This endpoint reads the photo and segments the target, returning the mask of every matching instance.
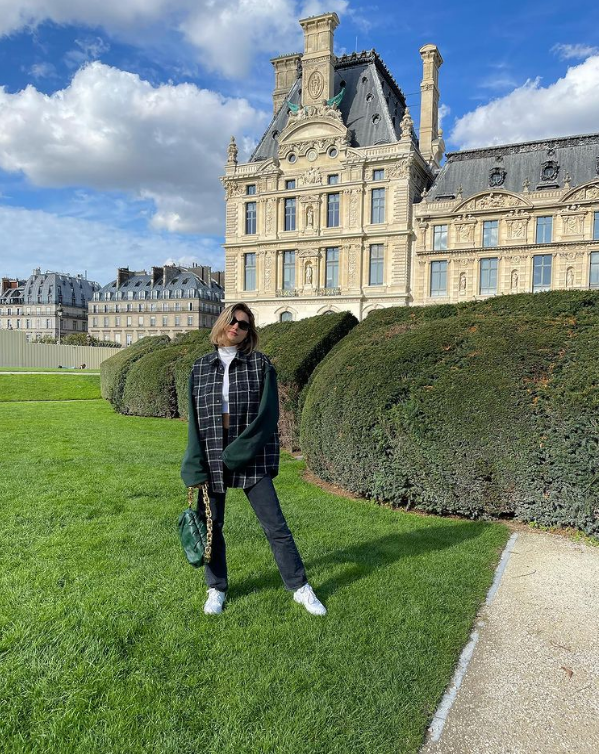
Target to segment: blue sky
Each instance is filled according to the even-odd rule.
[[[437,44],[444,59],[440,77],[444,137],[448,150],[599,131],[599,4],[588,0],[487,3],[451,2],[430,4],[336,0],[27,0],[0,0],[0,275],[26,278],[34,267],[86,274],[103,284],[114,278],[119,265],[141,270],[170,260],[189,265],[193,260],[223,269],[224,196],[219,182],[231,133],[236,136],[242,158],[247,156],[270,120],[273,76],[270,57],[303,49],[299,18],[333,9],[342,21],[335,35],[336,53],[376,48],[405,94],[417,127],[419,115],[420,47],[429,41]]]

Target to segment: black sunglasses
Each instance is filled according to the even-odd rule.
[[[231,320],[229,324],[232,325],[238,324],[240,330],[246,332],[248,331],[250,326],[249,322],[242,320],[237,319],[235,316],[232,316]]]

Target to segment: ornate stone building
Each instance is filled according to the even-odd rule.
[[[275,78],[273,119],[249,161],[240,165],[235,140],[231,139],[223,184],[226,192],[226,301],[246,300],[261,325],[284,319],[297,319],[329,311],[350,310],[360,320],[376,307],[461,301],[505,293],[565,288],[599,287],[599,134],[451,153],[441,169],[444,145],[438,123],[440,53],[432,43],[420,49],[423,64],[419,134],[415,134],[405,97],[375,51],[335,57],[332,38],[339,19],[333,13],[302,20],[305,52],[273,58]]]
[[[47,271],[43,273],[38,267],[27,280],[11,280],[7,278],[2,279],[0,293],[0,329],[11,329],[25,332],[28,340],[38,340],[45,336],[58,339],[76,333],[87,332],[87,303],[101,286],[80,274],[73,276],[67,273]]]
[[[414,303],[456,302],[509,293],[542,291],[552,289],[599,288],[599,134],[492,147],[449,154],[446,162],[430,190],[415,207],[417,234],[412,286]]]
[[[424,63],[420,139],[416,137],[404,95],[375,51],[338,57],[333,54],[333,33],[339,22],[335,13],[299,21],[304,31],[305,53],[275,57],[274,117],[248,163],[238,164],[236,144],[232,138],[223,182],[226,192],[226,301],[245,300],[252,306],[260,325],[283,319],[296,319],[329,311],[350,310],[361,320],[373,308],[410,303],[411,260],[414,235],[412,214],[414,201],[432,181],[444,149],[438,126],[438,70],[442,60],[435,46],[427,45],[420,50]]]
[[[162,267],[153,267],[150,275],[145,271],[135,272],[123,267],[117,270],[117,278],[96,292],[89,306],[89,334],[101,340],[114,342],[127,346],[148,335],[167,335],[172,338],[181,333],[199,329],[212,327],[223,308],[224,290],[224,273],[212,272],[210,267],[203,266],[188,268],[166,265]]]

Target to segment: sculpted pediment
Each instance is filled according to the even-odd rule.
[[[280,173],[279,160],[276,158],[270,158],[259,163],[259,166],[256,172],[262,175],[270,175],[274,174],[276,175]]]
[[[329,138],[343,139],[349,141],[349,132],[343,122],[340,111],[333,107],[324,104],[320,105],[310,105],[299,108],[297,112],[290,112],[287,124],[279,136],[279,143],[281,147],[299,142],[303,142]]]
[[[563,197],[562,201],[566,203],[572,203],[599,199],[599,180],[595,180],[585,185],[581,186],[574,189]]]
[[[528,207],[532,206],[529,202],[523,199],[522,197],[507,191],[499,190],[482,192],[469,198],[459,205],[454,211],[460,213],[496,209],[522,207]]]

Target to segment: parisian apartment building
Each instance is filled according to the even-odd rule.
[[[422,63],[419,126],[416,131],[404,94],[376,50],[340,56],[334,54],[334,32],[340,21],[334,12],[301,20],[305,51],[274,58],[273,118],[247,163],[239,162],[235,137],[231,137],[223,182],[226,201],[225,253],[226,263],[226,302],[247,301],[260,325],[346,309],[362,320],[371,310],[391,306],[464,301],[517,292],[599,287],[599,133],[446,153],[439,121],[439,72],[444,60],[435,44],[425,44],[419,51]]]
[[[209,266],[200,266],[187,268],[170,265],[151,267],[151,272],[141,271],[131,271],[127,268],[118,268],[116,279],[95,292],[89,304],[89,334],[103,341],[109,341],[128,346],[146,336],[165,334],[172,338],[179,334],[202,328],[211,328],[224,307],[224,272],[213,272]]]
[[[39,340],[44,337],[48,337],[59,340],[69,334],[87,332],[88,318],[88,303],[100,288],[99,284],[89,280],[82,274],[72,275],[65,273],[49,271],[43,272],[37,267],[27,279],[14,279],[3,277],[0,284],[0,330],[13,330],[25,333],[28,341]]]

